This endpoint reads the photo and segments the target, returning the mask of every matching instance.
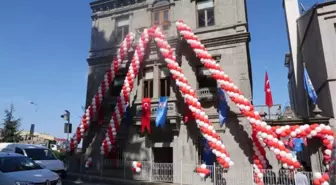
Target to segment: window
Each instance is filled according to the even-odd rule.
[[[26,157],[22,156],[23,157],[4,157],[0,158],[0,172],[5,173],[16,172],[20,171],[37,170],[42,169],[40,166],[30,159]]]
[[[203,27],[212,26],[215,24],[214,15],[214,5],[213,0],[198,0],[197,3],[197,9],[198,17],[197,15],[198,21],[198,27]]]
[[[166,6],[166,8],[158,9],[153,11],[152,18],[153,25],[163,26],[161,27],[165,30],[167,30],[168,29],[170,25],[169,18],[169,10]]]
[[[161,68],[160,79],[160,96],[168,96],[169,98],[170,94],[170,86],[171,88],[170,81],[171,81],[170,78],[168,69],[165,67],[166,68]]]
[[[127,17],[122,17],[116,20],[116,35],[117,41],[118,43],[124,40],[124,39],[128,33],[129,31],[129,18]]]
[[[38,149],[32,148],[28,148],[30,149],[25,149],[25,151],[28,157],[29,157],[33,160],[54,160],[56,159],[51,150],[47,149],[42,149],[36,148]]]
[[[198,75],[197,74],[198,89],[207,88],[217,88],[217,84],[216,80],[211,77],[211,75],[209,75],[209,71],[203,67],[197,67],[197,71]]]
[[[144,78],[143,93],[144,98],[152,98],[153,96],[153,69],[152,67],[150,68],[146,68],[144,71],[143,76]]]
[[[110,88],[110,92],[112,97],[117,97],[119,96],[122,89],[123,84],[124,82],[125,76],[116,76],[113,83],[112,87]]]
[[[19,154],[24,155],[24,154],[23,150],[19,148],[15,148],[15,153]]]

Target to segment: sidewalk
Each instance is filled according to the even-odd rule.
[[[172,183],[152,182],[141,181],[124,179],[117,178],[105,177],[94,175],[87,174],[73,173],[68,172],[68,176],[67,179],[64,180],[66,185],[67,183],[76,184],[86,184],[87,182],[96,184],[98,183],[116,185],[175,185]]]

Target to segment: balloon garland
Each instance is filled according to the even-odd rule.
[[[229,157],[229,155],[224,145],[220,139],[220,136],[216,132],[211,123],[208,117],[201,106],[200,102],[199,102],[195,91],[190,85],[182,70],[179,65],[176,61],[176,58],[173,50],[165,38],[165,37],[158,26],[154,31],[153,36],[157,44],[170,72],[178,87],[181,94],[193,115],[197,124],[198,128],[200,129],[201,133],[205,139],[207,139],[209,145],[215,155],[217,160],[224,168],[228,168],[234,164]]]
[[[201,178],[205,178],[206,177],[210,174],[210,170],[206,168],[208,167],[204,164],[203,163],[200,167],[196,167],[195,172],[198,173]]]
[[[202,134],[208,141],[213,153],[217,156],[217,160],[223,167],[228,168],[233,165],[233,164],[225,147],[221,141],[219,136],[214,129],[208,117],[202,109],[195,92],[189,84],[177,62],[172,49],[158,27],[155,30],[154,34],[154,28],[150,30],[150,36],[154,37],[162,55],[167,63],[168,68],[172,74],[172,77],[176,80],[176,84],[180,89],[181,93],[193,114],[200,129]],[[132,60],[132,64],[127,74],[122,91],[118,99],[116,107],[109,125],[105,140],[103,142],[101,149],[101,153],[106,155],[115,143],[114,139],[117,133],[120,122],[125,109],[126,101],[128,103],[129,95],[133,87],[133,83],[142,62],[149,39],[148,31],[146,29],[143,33],[137,46],[136,52]]]
[[[317,172],[315,172],[313,178],[314,178],[313,183],[315,185],[329,185],[329,175],[326,173],[322,175],[321,173]]]
[[[117,103],[111,117],[104,140],[102,144],[101,150],[101,154],[106,155],[111,151],[112,147],[115,143],[115,141],[119,127],[121,123],[122,118],[125,112],[127,104],[129,101],[130,94],[133,88],[135,78],[138,74],[141,63],[142,64],[145,53],[146,52],[149,40],[149,32],[153,30],[150,29],[145,29],[139,38],[139,42],[136,47],[134,55],[131,61],[131,64],[127,73],[122,89],[118,98]]]
[[[192,32],[191,28],[185,24],[181,21],[177,21],[176,24],[177,29],[182,37],[184,38],[196,54],[198,58],[200,58],[201,63],[211,72],[212,76],[226,93],[228,94],[230,98],[237,106],[245,116],[252,123],[253,132],[255,132],[255,136],[253,140],[254,146],[253,148],[255,152],[254,158],[254,169],[259,168],[258,170],[254,170],[255,176],[259,178],[263,176],[260,169],[266,165],[266,161],[265,152],[263,147],[269,146],[272,152],[277,153],[278,158],[284,163],[283,166],[291,169],[298,168],[300,165],[296,158],[291,154],[289,150],[284,147],[284,143],[277,138],[271,129],[271,127],[267,125],[267,123],[262,120],[258,112],[254,111],[254,107],[253,106],[248,99],[244,97],[242,93],[238,88],[232,81],[229,76],[224,73],[220,66],[212,57],[207,51],[205,47],[199,40],[196,35]]]
[[[288,126],[290,125],[272,127],[272,128],[279,138],[282,137],[290,137],[303,138],[307,138],[318,137],[322,139],[323,144],[325,148],[324,153],[324,161],[326,165],[326,168],[329,169],[329,166],[331,158],[331,152],[333,143],[335,138],[334,137],[334,133],[331,128],[330,126],[327,126],[323,124],[314,124],[310,125],[304,124],[306,125],[300,125]]]
[[[135,161],[133,161],[132,164],[132,169],[133,173],[140,173],[142,168],[142,163]]]
[[[109,69],[104,76],[104,80],[101,83],[97,91],[92,99],[91,103],[85,111],[84,115],[83,115],[80,123],[76,130],[76,131],[73,137],[71,138],[70,143],[68,147],[68,151],[70,152],[74,152],[81,140],[84,134],[88,129],[90,122],[98,110],[105,95],[109,90],[110,86],[113,81],[120,66],[120,65],[127,55],[128,52],[131,47],[133,41],[134,35],[133,33],[128,33],[130,34],[127,34],[124,40],[120,45],[119,49],[117,51],[117,55],[114,59]]]

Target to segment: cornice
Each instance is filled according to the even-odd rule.
[[[117,0],[109,0],[107,1],[98,1],[90,3],[91,8],[93,13],[92,14],[92,18],[98,18],[103,17],[110,16],[114,14],[118,14],[126,12],[130,12],[137,9],[146,8],[148,7],[146,0],[132,0],[134,1],[128,0],[123,1]]]
[[[225,36],[201,40],[201,43],[207,47],[213,47],[225,45],[240,43],[246,43],[250,41],[250,34],[249,32],[245,32],[243,33],[238,33],[229,35],[225,35]]]

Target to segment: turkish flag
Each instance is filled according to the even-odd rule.
[[[265,102],[268,107],[272,107],[273,103],[272,94],[269,80],[267,71],[266,70],[265,79],[264,89],[265,95]]]
[[[143,134],[146,128],[147,130],[148,131],[146,132],[151,133],[150,124],[151,102],[150,98],[144,98],[142,101],[142,109],[141,126],[141,131]]]

